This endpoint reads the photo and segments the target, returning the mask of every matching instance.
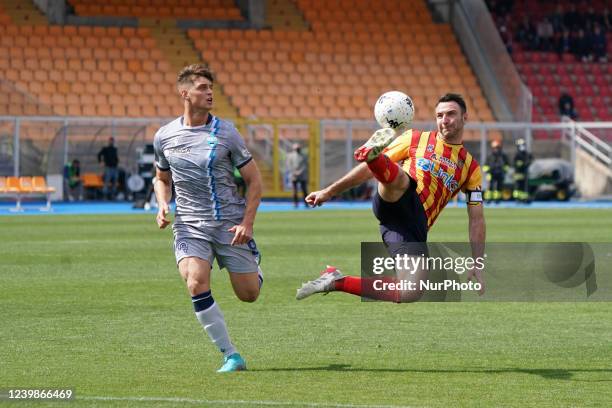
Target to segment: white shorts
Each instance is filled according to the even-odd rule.
[[[235,234],[227,230],[237,223],[225,221],[212,223],[200,221],[189,222],[175,223],[173,227],[174,237],[174,248],[177,265],[184,257],[196,257],[208,261],[213,267],[213,260],[216,259],[220,269],[227,268],[229,272],[242,273],[257,272],[260,259],[260,254],[253,239],[246,244],[233,246],[230,244]]]

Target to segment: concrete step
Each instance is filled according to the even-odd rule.
[[[140,19],[141,22],[150,28],[152,37],[156,40],[158,46],[164,54],[174,71],[178,73],[184,66],[196,63],[203,63],[200,53],[196,49],[193,43],[183,30],[165,22],[162,25],[153,19]],[[219,116],[233,118],[237,117],[237,110],[231,103],[229,99],[223,92],[220,86],[215,89],[215,106],[214,113]]]
[[[37,8],[31,0],[0,0],[0,8],[4,9],[5,13],[9,15],[15,24],[20,25],[48,25],[48,20],[45,14],[41,10]]]
[[[266,16],[266,24],[275,29],[282,29],[303,30],[308,29],[308,24],[299,8],[297,6],[293,1],[282,1],[278,2],[268,2]]]

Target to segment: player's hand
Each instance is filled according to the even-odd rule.
[[[240,245],[248,243],[253,237],[253,226],[251,225],[240,224],[232,227],[228,229],[228,231],[234,233],[234,237],[231,243],[232,246],[236,245]]]
[[[158,214],[157,212],[156,220],[157,224],[160,229],[163,229],[170,224],[170,221],[167,217],[167,216],[169,212],[169,208],[168,203],[167,203],[161,202],[163,203],[159,203]]]
[[[485,291],[485,284],[483,276],[483,269],[473,268],[471,269],[470,269],[467,275],[467,282],[471,282],[473,278],[474,279],[479,283],[481,284],[481,288],[479,291],[479,295],[483,295]]]
[[[330,200],[331,199],[331,195],[325,190],[321,190],[319,191],[311,192],[305,199],[306,203],[312,207],[320,206],[325,202]]]

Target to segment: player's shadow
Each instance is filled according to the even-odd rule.
[[[353,367],[348,364],[331,364],[326,366],[312,367],[281,368],[256,369],[251,371],[273,372],[318,371],[352,372],[405,373],[440,374],[461,374],[465,373],[476,374],[494,374],[517,373],[536,375],[546,379],[592,382],[612,382],[612,378],[601,380],[577,380],[572,378],[575,373],[603,373],[612,374],[612,368],[608,369],[548,369],[526,368],[509,368],[489,369],[485,368],[463,369],[415,369],[371,368]]]

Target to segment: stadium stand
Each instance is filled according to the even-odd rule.
[[[13,115],[39,115],[125,117],[169,117],[178,115],[180,108],[176,98],[168,97],[175,94],[174,84],[177,70],[187,62],[197,61],[198,57],[180,30],[167,25],[147,27],[116,27],[31,24],[13,24],[11,14],[0,11],[0,16],[7,23],[0,26],[0,78],[14,87],[16,91],[0,97],[0,111]],[[218,108],[224,115],[235,116],[225,97],[219,92],[217,96]]]
[[[97,0],[70,0],[69,2],[74,8],[76,14],[83,16],[97,16],[140,17],[182,19],[211,20],[242,20],[243,18],[238,8],[233,0],[185,0],[181,1],[171,0],[112,0],[102,3]]]
[[[499,30],[525,83],[529,86],[534,96],[533,120],[537,122],[546,121],[555,122],[560,120],[558,103],[561,93],[566,92],[574,97],[576,112],[579,120],[588,121],[612,121],[612,65],[606,59],[592,58],[583,59],[576,55],[574,45],[577,40],[579,30],[583,29],[591,35],[595,25],[602,25],[605,1],[581,2],[576,8],[579,22],[577,26],[572,25],[572,17],[567,16],[574,2],[568,1],[554,2],[524,1],[510,1],[488,2]],[[553,27],[553,36],[550,43],[543,40],[537,30],[537,26],[549,22]],[[563,36],[563,31],[568,31],[570,44],[568,48],[557,48]],[[612,32],[607,31],[607,54],[612,56]],[[589,17],[589,9],[598,10],[599,14]],[[536,136],[540,135],[545,136],[547,132],[536,132]]]
[[[176,110],[176,102],[166,97],[174,92],[173,84],[175,76],[147,28],[27,25],[8,25],[1,29],[0,54],[0,75],[15,84],[16,88],[36,97],[41,104],[50,106],[55,114],[73,116],[128,116],[132,117],[149,116],[172,116]],[[10,58],[10,63],[3,58]],[[151,100],[157,101],[153,106]]]
[[[297,121],[331,119],[372,121],[372,106],[380,94],[391,89],[403,89],[415,100],[417,121],[432,121],[435,102],[441,94],[451,91],[463,94],[467,99],[471,121],[494,121],[493,115],[480,86],[449,25],[435,22],[425,0],[412,1],[388,0],[384,10],[395,9],[397,13],[381,12],[374,2],[341,0],[271,0],[267,2],[266,28],[261,30],[238,28],[181,28],[186,20],[223,20],[230,23],[244,20],[234,0],[111,0],[103,4],[92,0],[68,0],[77,19],[66,25],[49,24],[45,15],[30,1],[0,0],[0,114],[23,116],[58,116],[122,118],[166,118],[179,115],[181,108],[174,86],[177,71],[191,62],[208,63],[217,75],[215,113],[225,118]],[[60,124],[24,121],[21,125],[22,155],[20,166],[23,174],[41,174],[49,164],[44,158],[47,151],[56,151],[62,129]],[[73,154],[90,155],[103,137],[84,127],[73,127],[68,130]],[[306,142],[311,134],[304,126],[284,130],[285,137]],[[325,134],[341,146],[345,131],[339,129]],[[258,161],[267,184],[271,184],[271,167]],[[84,172],[94,172],[97,166],[91,158],[83,161]],[[267,137],[264,129],[245,136],[260,142]],[[352,134],[356,142],[368,136],[367,128]],[[465,139],[478,141],[479,131],[468,131]],[[158,125],[149,124],[143,134],[152,135]],[[128,146],[130,142],[120,136],[117,143]],[[117,18],[117,26],[108,26],[110,18]],[[91,189],[98,188],[99,180],[91,180]]]
[[[381,93],[390,89],[405,89],[415,100],[417,120],[431,120],[433,106],[438,96],[446,91],[457,91],[467,96],[473,120],[492,120],[493,116],[475,77],[448,25],[434,23],[424,2],[397,2],[398,14],[391,16],[377,11],[374,3],[365,2],[299,0],[297,4],[312,28],[308,31],[292,30],[189,30],[189,35],[202,53],[202,57],[218,74],[220,82],[242,117],[296,119],[309,117],[339,119],[371,119],[371,106]],[[410,42],[389,44],[387,38],[413,38]],[[368,14],[368,21],[364,23],[362,16]]]
[[[329,2],[302,0],[295,3],[272,2],[277,30],[252,30],[190,29],[187,37],[176,25],[176,15],[171,11],[166,22],[146,18],[147,13],[136,5],[143,2],[114,1],[98,10],[92,1],[76,0],[72,3],[78,13],[108,15],[130,5],[128,14],[140,17],[140,27],[60,26],[41,24],[18,25],[10,22],[0,27],[0,76],[56,114],[73,116],[166,117],[176,115],[180,109],[172,95],[175,76],[179,67],[202,57],[218,74],[221,95],[217,98],[218,110],[231,117],[300,119],[317,118],[346,119],[371,119],[371,106],[381,92],[394,88],[405,89],[414,97],[417,108],[417,120],[430,120],[433,103],[439,94],[451,90],[465,94],[471,107],[471,118],[475,120],[493,120],[492,114],[473,74],[448,25],[434,23],[424,2],[407,5],[397,0],[397,18],[378,13],[370,2],[351,3],[352,11],[345,13],[348,3],[344,1]],[[235,10],[234,2],[206,0],[212,10]],[[390,35],[415,38],[410,42],[393,46],[385,40]],[[28,112],[6,101],[13,114],[41,114],[38,110]],[[368,24],[363,24],[360,15],[369,14]],[[159,7],[173,3],[169,0],[154,3]]]

